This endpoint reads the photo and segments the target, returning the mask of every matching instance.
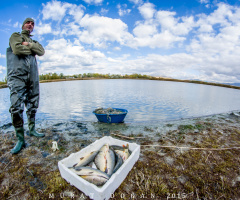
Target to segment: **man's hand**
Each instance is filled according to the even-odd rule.
[[[26,46],[30,43],[26,42],[22,42],[22,45],[26,45]]]

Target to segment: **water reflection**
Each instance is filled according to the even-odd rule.
[[[144,80],[83,80],[79,81],[57,82],[40,84],[40,106],[37,115],[38,120],[68,120],[91,121],[96,121],[96,117],[91,112],[98,107],[115,107],[127,109],[129,112],[124,122],[158,121],[201,116],[232,111],[235,110],[240,110],[239,100],[240,98],[240,91],[238,90],[213,86],[185,83]],[[10,105],[9,98],[9,89],[2,89],[0,92],[0,108],[1,120],[0,125],[10,122],[10,115],[8,111]]]

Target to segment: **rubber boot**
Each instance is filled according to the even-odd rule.
[[[13,149],[11,151],[12,154],[16,154],[20,152],[22,148],[24,148],[26,145],[24,139],[24,128],[22,127],[18,127],[20,128],[15,128],[16,135],[18,139],[17,143]]]
[[[40,137],[44,137],[46,135],[42,133],[38,133],[35,129],[35,122],[33,121],[28,121],[29,133],[30,136]]]

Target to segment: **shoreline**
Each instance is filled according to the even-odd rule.
[[[239,170],[240,162],[239,158],[240,152],[240,112],[234,113],[226,113],[190,119],[186,119],[150,124],[109,124],[94,122],[88,122],[74,121],[58,123],[38,123],[36,127],[37,131],[45,133],[46,137],[38,139],[27,135],[27,124],[25,124],[25,139],[28,145],[18,154],[12,156],[9,152],[16,142],[16,138],[12,126],[0,129],[0,144],[2,148],[0,155],[0,184],[2,189],[0,192],[1,199],[9,199],[13,198],[28,199],[32,197],[35,199],[48,199],[50,195],[60,199],[61,195],[70,198],[69,193],[73,193],[75,197],[80,197],[87,200],[90,199],[76,188],[63,179],[59,173],[58,162],[59,161],[91,144],[104,136],[110,136],[128,142],[132,142],[141,145],[141,150],[139,159],[134,166],[118,189],[114,192],[112,200],[119,199],[123,196],[129,199],[133,194],[141,199],[143,194],[145,198],[154,199],[166,199],[174,196],[181,195],[181,199],[216,199],[220,198],[229,199],[238,199],[240,196],[240,174]],[[52,141],[57,141],[59,150],[53,152],[52,147]]]
[[[165,81],[179,82],[190,83],[197,84],[208,85],[222,87],[230,88],[235,89],[240,89],[240,86],[235,86],[226,84],[214,83],[201,81],[187,80],[174,79],[168,78],[157,78],[153,77],[148,79],[140,78],[111,78],[114,79],[124,79],[141,80],[148,80]],[[88,78],[75,78],[61,79],[43,80],[39,81],[39,83],[59,82],[63,81],[67,81],[84,80],[97,80],[108,79],[106,78],[98,78],[90,77]],[[0,89],[6,88],[8,87],[7,84],[1,84],[0,87]],[[111,79],[110,77],[109,79]]]

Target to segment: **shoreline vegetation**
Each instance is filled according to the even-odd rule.
[[[147,75],[135,74],[128,75],[110,74],[89,73],[80,74],[69,76],[70,75],[65,75],[62,73],[59,74],[55,73],[50,73],[43,75],[39,75],[39,77],[40,83],[53,82],[65,81],[84,80],[106,79],[141,79],[150,80],[169,81],[180,82],[191,83],[209,85],[223,87],[235,89],[240,89],[240,86],[236,86],[227,84],[218,83],[201,81],[197,80],[186,80],[176,79],[164,77],[156,77]],[[6,77],[4,81],[0,81],[0,89],[3,88],[7,88],[7,80]]]
[[[167,122],[163,122],[149,125],[143,124],[111,124],[95,122],[87,122],[75,121],[58,123],[58,122],[49,123],[39,122],[36,127],[39,132],[45,133],[46,137],[38,139],[26,135],[25,139],[28,145],[18,155],[11,155],[9,152],[16,142],[16,138],[11,124],[7,124],[0,128],[0,143],[1,147],[0,156],[0,199],[36,199],[36,200],[53,198],[58,199],[79,199],[91,200],[86,196],[82,192],[62,178],[58,168],[58,162],[72,154],[79,151],[104,136],[110,136],[128,142],[133,142],[141,145],[141,152],[138,160],[120,186],[112,195],[111,200],[128,199],[184,199],[188,200],[203,199],[239,199],[240,195],[240,174],[239,169],[240,161],[239,157],[240,153],[240,113],[231,113],[198,118]],[[58,144],[58,150],[51,149],[55,140]],[[27,123],[25,127],[27,131]]]

